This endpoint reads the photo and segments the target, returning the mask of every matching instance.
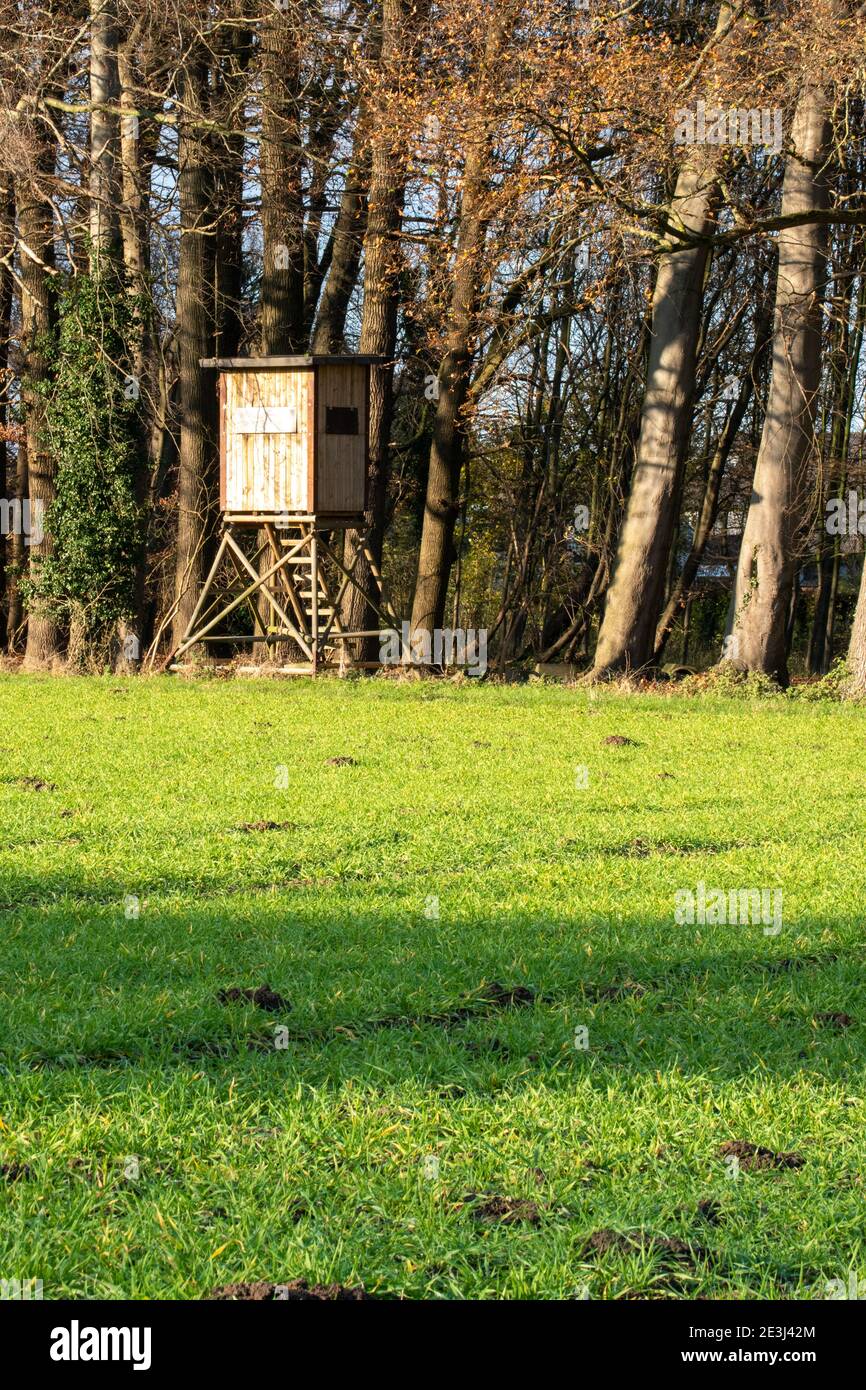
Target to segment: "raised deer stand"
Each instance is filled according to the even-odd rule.
[[[364,529],[367,496],[369,392],[370,369],[382,360],[369,357],[313,357],[204,360],[201,366],[219,371],[220,497],[223,522],[216,553],[181,642],[165,664],[165,670],[182,670],[181,658],[199,643],[295,643],[304,660],[278,668],[285,674],[316,674],[321,668],[336,665],[342,671],[352,664],[347,644],[401,625],[384,593],[381,576]],[[350,586],[359,589],[381,622],[380,628],[347,631],[340,621],[341,604]],[[245,606],[251,616],[253,632],[226,631],[225,620]],[[347,569],[343,549],[344,532],[350,528],[359,532],[353,559]],[[362,588],[354,573],[363,558],[375,586],[375,595]],[[245,549],[240,540],[253,532],[255,539]]]

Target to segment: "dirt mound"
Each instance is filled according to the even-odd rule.
[[[28,1180],[33,1176],[31,1167],[26,1164],[20,1164],[14,1161],[7,1164],[0,1164],[0,1179],[8,1183],[12,1183],[22,1180]]]
[[[248,988],[244,989],[236,987],[225,990],[220,990],[217,997],[220,1004],[224,1005],[235,1002],[248,1002],[265,1011],[274,1012],[287,1012],[291,1010],[291,1003],[273,990],[267,982],[257,988]]]
[[[481,1194],[469,1193],[465,1200],[473,1209],[472,1214],[475,1219],[487,1222],[498,1222],[502,1224],[514,1224],[525,1223],[537,1226],[542,1218],[538,1205],[527,1199],[505,1197],[497,1194]]]
[[[264,1282],[227,1284],[213,1289],[206,1297],[210,1300],[251,1301],[374,1301],[374,1295],[367,1293],[363,1286],[348,1287],[337,1284],[324,1285],[318,1284],[310,1286],[306,1279],[301,1278],[279,1284]]]
[[[805,1157],[795,1152],[776,1152],[744,1140],[731,1140],[724,1143],[718,1148],[718,1155],[723,1158],[733,1156],[737,1158],[740,1168],[745,1171],[768,1169],[797,1169],[805,1164]]]
[[[584,1253],[602,1255],[613,1252],[627,1254],[643,1249],[670,1259],[692,1262],[699,1252],[685,1242],[675,1237],[652,1236],[638,1230],[620,1232],[610,1229],[602,1229],[591,1234],[584,1245]]]
[[[56,784],[39,778],[34,776],[23,776],[16,779],[18,785],[27,789],[39,792],[45,791],[52,792],[56,790]]]
[[[494,980],[482,989],[477,997],[479,1001],[497,1008],[525,1007],[535,1003],[535,993],[531,988],[524,986],[505,986]]]
[[[278,823],[273,821],[264,820],[254,822],[242,823],[235,828],[238,833],[246,833],[276,831],[293,829],[294,825],[291,821],[286,821]]]

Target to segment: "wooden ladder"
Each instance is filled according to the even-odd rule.
[[[333,598],[328,588],[322,567],[318,562],[315,532],[309,532],[306,547],[289,559],[281,576],[284,589],[290,597],[297,617],[301,619],[305,637],[314,649],[314,668],[320,661],[327,662],[335,653],[339,644],[322,638],[322,632],[341,632],[339,615],[335,612]],[[279,533],[283,546],[292,543],[297,537],[285,532]],[[313,583],[314,570],[317,582],[314,590]],[[276,541],[277,550],[280,542]]]

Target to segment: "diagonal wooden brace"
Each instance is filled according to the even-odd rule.
[[[246,589],[199,630],[191,633],[192,621],[188,626],[187,633],[180,645],[173,654],[171,660],[175,660],[216,627],[222,620],[248,600],[257,590],[262,590],[272,607],[285,625],[288,633],[298,644],[311,661],[312,652],[308,644],[292,623],[282,607],[269,592],[265,586],[270,579],[283,568],[301,547],[302,543],[293,546],[271,567],[261,575],[257,573],[233,538],[228,529],[223,538],[226,544],[251,576],[253,581]],[[216,572],[216,562],[212,568],[195,612],[200,612],[205,596]]]

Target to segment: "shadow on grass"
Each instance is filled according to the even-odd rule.
[[[243,1064],[281,1066],[318,1082],[352,1077],[373,1084],[402,1077],[470,1092],[498,1087],[565,1086],[587,1073],[595,1085],[669,1070],[728,1079],[761,1071],[785,1079],[805,1074],[847,1084],[864,1059],[864,947],[851,924],[817,920],[806,934],[766,937],[760,927],[673,927],[669,920],[624,921],[613,926],[566,915],[546,923],[527,913],[467,923],[412,920],[394,908],[372,903],[365,915],[338,912],[314,889],[260,902],[233,896],[197,898],[188,911],[154,901],[139,919],[123,919],[124,885],[103,882],[95,899],[84,884],[67,885],[67,897],[7,913],[0,1055],[8,1069]],[[243,998],[220,1004],[220,990],[253,990],[266,983],[290,1002],[290,1010],[265,1011]],[[28,903],[39,890],[35,881],[15,897]]]

